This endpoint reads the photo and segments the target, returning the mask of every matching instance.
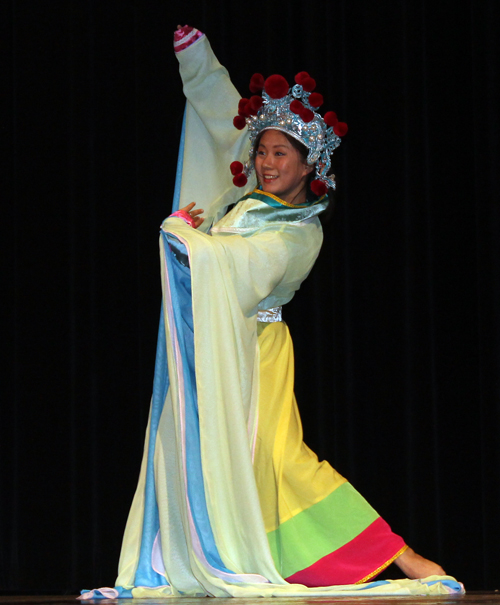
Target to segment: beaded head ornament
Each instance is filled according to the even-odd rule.
[[[237,161],[231,163],[230,170],[234,176],[233,183],[239,187],[245,186],[248,177],[254,169],[254,152],[256,139],[263,131],[272,129],[281,131],[295,138],[308,149],[307,164],[316,166],[316,177],[311,183],[311,190],[318,196],[324,195],[328,188],[335,189],[334,175],[328,175],[331,165],[330,156],[340,144],[340,138],[348,132],[347,124],[338,121],[337,115],[332,111],[328,111],[323,117],[316,111],[323,103],[323,96],[314,91],[317,82],[306,72],[301,72],[295,76],[295,85],[291,87],[282,75],[273,75],[266,79],[260,74],[253,74],[250,83],[250,92],[255,93],[262,91],[262,96],[255,94],[248,99],[242,97],[238,106],[238,114],[233,121],[234,126],[241,130],[248,125],[251,144],[248,161],[244,164]]]

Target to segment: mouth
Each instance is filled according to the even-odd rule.
[[[264,174],[263,177],[264,182],[269,183],[277,179],[279,177],[276,175],[268,175]]]

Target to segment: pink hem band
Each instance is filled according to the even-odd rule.
[[[186,26],[180,30],[176,30],[174,33],[174,49],[176,53],[180,52],[190,46],[204,35],[204,34],[197,29]]]
[[[183,210],[179,210],[170,215],[172,217],[176,217],[180,218],[186,222],[189,225],[194,228],[195,228],[195,224],[194,220],[187,211]]]

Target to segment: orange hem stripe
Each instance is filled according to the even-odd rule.
[[[404,551],[408,549],[408,545],[403,546],[395,555],[382,565],[362,579],[356,582],[355,584],[361,584],[367,582],[367,581],[380,573],[399,557]]]

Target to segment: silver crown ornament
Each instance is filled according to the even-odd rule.
[[[243,111],[239,107],[239,114],[234,121],[235,126],[241,130],[247,124],[251,145],[249,152],[249,158],[244,165],[234,161],[231,170],[235,175],[234,183],[242,187],[246,178],[241,179],[244,173],[247,178],[254,169],[254,153],[256,140],[262,131],[271,129],[281,131],[293,137],[308,149],[307,164],[316,166],[316,181],[320,181],[327,188],[336,189],[334,175],[329,175],[332,153],[341,144],[341,138],[347,131],[347,124],[338,121],[335,112],[327,112],[324,119],[316,110],[323,102],[322,96],[313,92],[316,83],[306,72],[302,72],[294,79],[305,84],[296,83],[290,88],[283,76],[272,76],[265,81],[260,74],[256,74],[252,79],[258,76],[261,80],[262,99],[253,96],[251,100],[242,99]],[[272,96],[267,92],[272,92],[267,86],[272,77],[277,79],[282,92]],[[252,99],[257,99],[259,108],[251,104]],[[280,98],[273,98],[281,94]]]

